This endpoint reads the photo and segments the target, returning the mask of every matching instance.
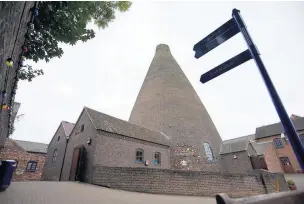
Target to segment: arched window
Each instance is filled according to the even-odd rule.
[[[154,164],[156,165],[160,165],[161,159],[160,161],[161,157],[161,154],[159,152],[155,152],[154,155]]]
[[[204,143],[204,147],[206,154],[208,162],[209,161],[213,161],[214,159],[213,155],[212,150],[209,143]]]
[[[299,137],[303,145],[304,145],[304,134],[300,134]]]
[[[57,160],[56,159],[58,153],[58,149],[55,149],[53,153],[52,161],[53,163]]]
[[[60,136],[58,136],[57,141],[61,140],[60,139]]]
[[[144,153],[143,149],[137,149],[136,152],[136,163],[143,163]]]
[[[284,148],[284,145],[281,139],[282,138],[275,138],[273,141],[274,145],[276,149],[283,148]]]

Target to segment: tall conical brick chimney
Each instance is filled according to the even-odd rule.
[[[161,44],[156,47],[156,52],[142,86],[130,116],[129,121],[135,124],[155,130],[160,131],[167,135],[171,139],[172,157],[171,164],[173,169],[202,170],[212,170],[216,166],[216,161],[209,161],[211,160],[210,153],[208,158],[203,144],[207,142],[210,146],[215,160],[218,158],[220,148],[222,141],[220,136],[207,111],[191,84],[178,64],[171,54],[169,45]]]

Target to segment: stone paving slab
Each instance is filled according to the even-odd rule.
[[[206,197],[184,196],[177,196],[163,195],[139,193],[110,189],[93,185],[74,182],[50,182],[38,181],[36,182],[15,182],[5,191],[0,193],[0,203],[3,204],[108,204],[153,204],[191,204],[215,204],[216,202],[214,198]]]

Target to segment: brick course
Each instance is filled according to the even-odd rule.
[[[18,161],[18,164],[16,169],[14,172],[13,177],[13,181],[31,181],[40,180],[43,170],[43,168],[45,160],[45,154],[39,153],[30,153],[25,151],[15,143],[11,140],[7,140],[5,145],[0,154],[0,160],[13,160]],[[34,172],[26,172],[26,168],[28,161],[36,161],[37,163],[36,171]]]
[[[242,197],[267,193],[265,185],[269,185],[269,188],[273,188],[268,180],[264,185],[262,179],[259,173],[245,174],[237,174],[210,172],[188,171],[161,169],[141,168],[115,167],[95,166],[93,168],[93,184],[110,187],[111,188],[140,192],[150,193],[167,194],[187,195],[204,196],[214,196],[219,193],[226,193],[232,197]]]

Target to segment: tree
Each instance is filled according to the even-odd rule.
[[[93,22],[100,28],[105,29],[115,18],[115,12],[117,11],[124,12],[128,10],[132,2],[122,1],[46,1],[40,1],[38,6],[39,10],[39,14],[38,18],[35,18],[34,23],[35,29],[27,35],[26,34],[28,51],[24,54],[25,57],[34,61],[45,60],[46,62],[55,57],[61,57],[63,54],[63,50],[59,47],[59,43],[63,43],[71,45],[75,45],[79,41],[86,42],[86,41],[95,37],[95,33],[93,29],[87,29],[87,24]],[[40,74],[34,73],[35,69],[31,69],[23,70],[27,73],[22,76],[34,76],[31,78],[44,73],[38,70]],[[28,79],[26,77],[22,79]]]

